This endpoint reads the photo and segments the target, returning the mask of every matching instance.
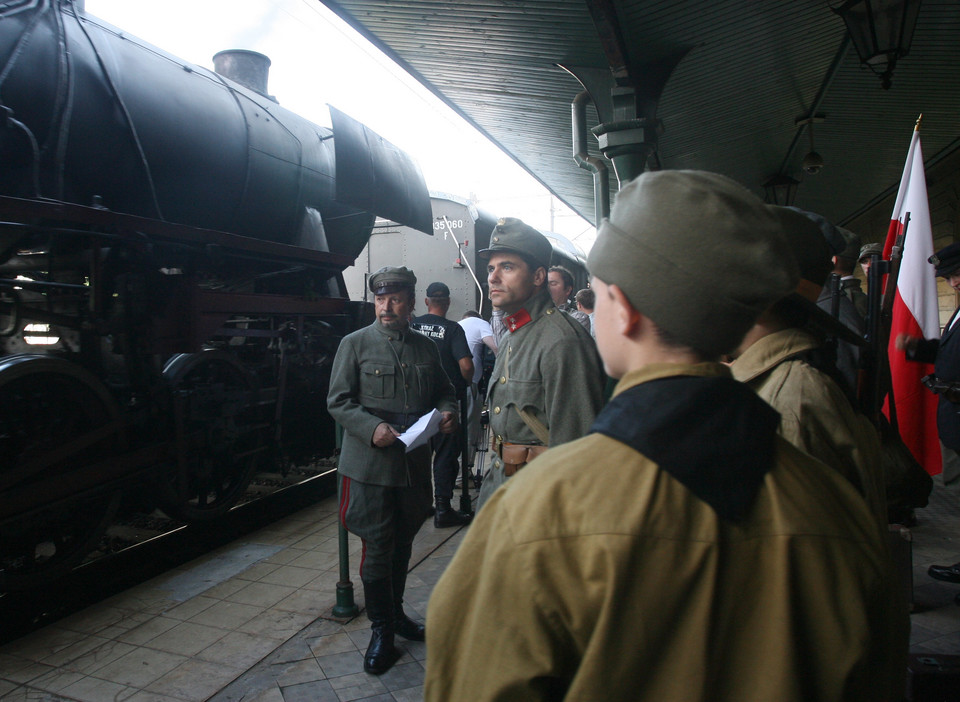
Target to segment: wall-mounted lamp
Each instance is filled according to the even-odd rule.
[[[898,59],[908,54],[920,8],[920,0],[847,0],[832,10],[841,16],[862,63],[881,78],[883,89],[890,89],[894,68]]]
[[[793,205],[799,183],[797,180],[786,174],[777,174],[768,179],[763,185],[765,193],[765,202],[776,205],[787,206]]]

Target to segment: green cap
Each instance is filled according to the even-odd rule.
[[[780,231],[780,221],[773,209],[733,180],[717,174],[700,171],[663,171],[646,173],[626,184],[620,191],[608,219],[601,224],[596,241],[588,256],[588,270],[607,284],[615,284],[623,290],[631,305],[676,339],[707,356],[717,356],[734,350],[762,311],[795,288],[798,278],[796,263]]]
[[[489,247],[478,251],[478,255],[488,259],[490,255],[499,251],[506,251],[519,253],[533,262],[538,266],[549,268],[552,254],[552,246],[547,238],[534,228],[513,217],[506,217],[499,220],[491,235]]]
[[[862,262],[864,259],[868,259],[871,255],[876,254],[882,258],[883,254],[883,245],[879,243],[870,243],[863,246],[860,250],[858,260]]]
[[[415,290],[417,279],[413,272],[405,267],[398,267],[386,266],[376,271],[370,276],[369,283],[370,290],[377,295],[391,293],[406,289],[411,291]]]

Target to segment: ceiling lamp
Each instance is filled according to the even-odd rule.
[[[785,206],[789,206],[793,205],[799,183],[797,180],[786,174],[777,174],[766,181],[763,186],[765,193],[765,201],[769,204]]]
[[[862,63],[881,78],[883,89],[890,89],[894,68],[898,59],[908,54],[919,12],[920,0],[847,0],[840,5],[831,9],[843,18],[848,32]]]

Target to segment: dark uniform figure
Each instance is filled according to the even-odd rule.
[[[896,341],[897,348],[904,349],[909,360],[934,364],[934,375],[924,379],[930,389],[939,395],[937,414],[937,427],[943,455],[943,479],[946,486],[955,488],[960,478],[960,374],[960,307],[953,314],[945,326],[940,339],[923,339],[901,335]],[[945,278],[954,289],[960,291],[960,243],[953,243],[931,255],[929,262],[935,265],[936,276]],[[960,583],[960,562],[950,566],[932,565],[928,572],[934,578],[949,582]]]
[[[414,305],[415,275],[407,268],[383,267],[370,277],[370,288],[375,295],[377,319],[370,325],[343,338],[334,360],[328,403],[330,414],[345,429],[338,471],[340,482],[340,515],[346,529],[362,538],[363,550],[360,571],[372,636],[364,661],[365,671],[379,675],[389,669],[400,655],[394,646],[394,633],[413,640],[424,640],[424,627],[409,619],[403,612],[402,600],[413,539],[431,509],[431,451],[426,444],[408,452],[397,437],[422,415],[436,408],[443,413],[440,432],[452,433],[457,427],[455,392],[442,368],[435,342],[407,328],[409,317]]]
[[[473,356],[468,344],[464,330],[458,323],[445,317],[451,303],[449,287],[441,282],[432,282],[427,289],[427,314],[416,317],[411,324],[412,328],[436,342],[444,369],[455,389],[458,402],[465,403],[469,380],[474,375]],[[463,525],[470,521],[469,515],[458,513],[451,505],[464,437],[460,431],[452,434],[440,434],[432,439],[431,446],[434,452],[433,469],[436,512],[434,519],[434,527],[441,528]]]

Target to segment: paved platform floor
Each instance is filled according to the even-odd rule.
[[[189,563],[0,648],[0,700],[111,700],[136,702],[225,701],[289,702],[312,701],[346,702],[351,700],[412,702],[421,700],[426,646],[397,639],[404,653],[396,666],[382,677],[369,676],[362,671],[362,657],[370,635],[364,614],[345,622],[325,618],[335,601],[335,584],[338,579],[336,501],[331,497]],[[960,654],[960,609],[953,600],[960,587],[931,580],[925,573],[929,564],[960,562],[960,503],[937,484],[928,508],[917,511],[918,524],[911,529],[914,579],[911,651]],[[427,521],[417,538],[408,585],[407,612],[421,621],[431,589],[454,553],[466,529],[436,529]],[[352,578],[358,584],[357,601],[363,600],[356,573],[360,541],[350,538]]]

